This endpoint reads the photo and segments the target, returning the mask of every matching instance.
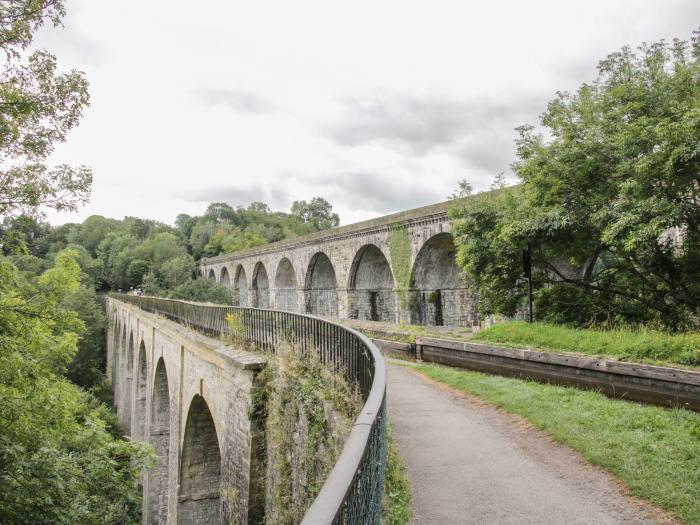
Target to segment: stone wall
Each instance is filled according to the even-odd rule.
[[[107,298],[108,327],[108,369],[113,382],[118,417],[126,434],[141,437],[153,445],[159,461],[143,478],[144,500],[143,523],[253,523],[261,518],[261,468],[259,455],[251,452],[260,448],[249,413],[257,375],[266,363],[265,358],[238,350],[130,305]],[[133,379],[134,375],[147,378],[145,382]],[[145,366],[145,374],[137,374]]]

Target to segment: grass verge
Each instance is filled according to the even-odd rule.
[[[494,376],[435,365],[418,365],[416,369],[433,379],[480,398],[509,412],[522,416],[535,426],[551,434],[555,440],[580,452],[589,462],[604,467],[626,483],[633,494],[675,514],[689,524],[700,524],[700,414],[681,409],[667,409],[607,398],[595,392],[543,384],[537,382]]]
[[[387,431],[388,453],[385,483],[384,487],[382,521],[383,525],[404,525],[409,521],[412,515],[410,508],[411,493],[405,467],[399,455],[393,440],[391,426],[389,426]]]
[[[478,341],[498,343],[520,347],[526,346],[544,350],[563,351],[615,357],[619,359],[657,364],[678,364],[689,366],[700,367],[700,333],[670,334],[664,332],[648,330],[607,330],[577,329],[543,323],[528,323],[520,321],[512,321],[499,324],[479,332],[473,339]]]

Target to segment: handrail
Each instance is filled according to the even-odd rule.
[[[323,364],[344,375],[349,383],[358,385],[364,404],[339,457],[302,522],[306,525],[349,524],[380,524],[387,449],[386,434],[386,366],[382,355],[374,343],[356,330],[315,316],[273,310],[213,305],[146,296],[137,296],[112,293],[113,298],[136,306],[146,311],[158,314],[211,336],[219,337],[223,336],[236,337],[265,351],[273,352],[283,340],[294,344],[304,353],[315,349]],[[233,315],[234,322],[229,322],[229,314]]]

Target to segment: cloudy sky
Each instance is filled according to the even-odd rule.
[[[178,213],[200,214],[211,200],[242,206],[259,199],[277,210],[288,210],[293,200],[323,196],[331,202],[344,224],[444,200],[464,177],[478,189],[487,189],[495,175],[503,171],[512,177],[509,166],[514,159],[514,127],[535,122],[557,90],[572,90],[595,77],[597,61],[623,45],[689,36],[700,24],[700,2],[694,0],[480,1],[296,1],[66,0],[65,29],[42,29],[36,43],[58,55],[60,67],[84,70],[91,85],[92,103],[80,125],[56,151],[53,161],[92,166],[95,176],[91,203],[76,214],[51,214],[54,224],[79,220],[95,213],[118,218],[131,214],[172,223]]]

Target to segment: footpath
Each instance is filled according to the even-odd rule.
[[[388,409],[395,442],[406,466],[412,489],[413,524],[513,524],[564,525],[645,524],[668,523],[657,509],[627,496],[619,483],[607,472],[585,463],[575,451],[553,442],[546,435],[522,421],[478,400],[431,381],[406,366],[388,363]]]

